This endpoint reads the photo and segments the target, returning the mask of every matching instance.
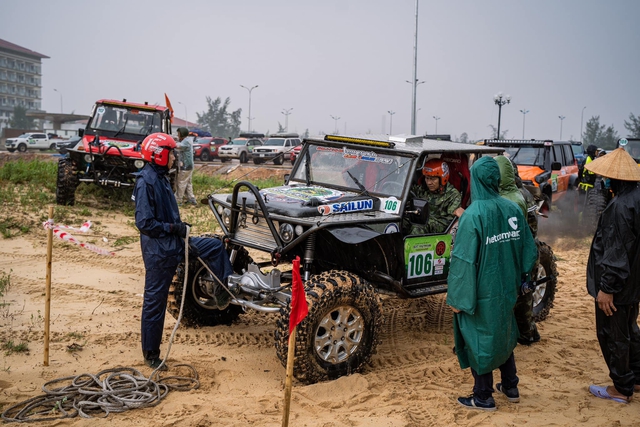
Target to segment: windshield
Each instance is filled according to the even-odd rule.
[[[640,158],[640,140],[628,140],[628,142],[626,146],[624,146],[625,151],[627,151],[637,162]]]
[[[212,139],[204,137],[206,138],[197,138],[195,141],[195,143],[200,144],[204,144],[206,145]]]
[[[536,166],[544,168],[544,147],[526,146],[520,147],[505,147],[505,155],[510,158],[511,161],[518,165],[529,166]]]
[[[271,138],[273,139],[269,139],[262,145],[269,146],[283,146],[285,142],[285,139],[279,138]]]
[[[306,153],[304,153],[291,180],[330,187],[347,188],[357,193],[368,192],[401,198],[410,169],[411,158],[370,151],[367,147],[361,150],[345,147],[328,147],[309,144]]]
[[[583,155],[584,153],[584,149],[582,145],[578,144],[572,144],[572,148],[574,155]]]
[[[233,139],[229,145],[246,145],[248,140],[244,139]]]
[[[109,131],[113,131],[119,134],[125,133],[142,135],[146,135],[156,132],[162,132],[162,126],[161,113],[158,111],[144,111],[134,108],[130,109],[125,107],[105,105],[98,105],[92,118],[89,123],[89,128],[96,130]]]

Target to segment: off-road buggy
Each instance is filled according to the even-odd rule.
[[[311,383],[359,371],[369,362],[378,344],[383,318],[380,295],[404,298],[414,298],[446,292],[450,258],[457,228],[456,218],[442,235],[406,235],[403,231],[403,218],[418,222],[426,222],[429,212],[427,201],[414,198],[409,189],[422,178],[422,166],[429,158],[443,158],[450,166],[450,182],[462,192],[464,208],[470,203],[470,165],[481,156],[493,156],[504,152],[499,148],[424,139],[420,137],[395,138],[387,136],[359,138],[329,135],[323,138],[307,138],[285,186],[261,189],[246,181],[238,182],[230,194],[211,194],[206,201],[219,224],[235,271],[224,285],[198,259],[190,258],[185,290],[185,266],[181,265],[171,286],[168,311],[177,318],[182,296],[186,293],[182,320],[189,325],[208,326],[232,323],[246,308],[277,314],[275,337],[276,352],[284,366],[287,357],[290,290],[292,278],[290,262],[299,256],[309,311],[308,316],[299,324],[295,344],[295,376],[304,383]],[[537,320],[544,320],[554,299],[557,272],[553,254],[550,247],[540,242],[540,263],[536,270]],[[270,261],[254,265],[247,248],[267,254]]]
[[[170,110],[162,106],[131,103],[126,101],[100,100],[93,106],[90,118],[85,129],[81,132],[82,142],[75,148],[67,148],[67,155],[59,160],[56,195],[56,203],[62,205],[73,205],[75,201],[75,190],[80,183],[93,183],[108,187],[134,187],[136,174],[145,164],[141,156],[140,147],[145,137],[152,133],[158,132],[171,133]]]

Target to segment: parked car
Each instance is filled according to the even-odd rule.
[[[50,150],[56,150],[56,143],[60,139],[51,139],[46,133],[27,132],[20,135],[18,137],[6,139],[5,144],[7,151],[12,152],[18,151],[23,153],[30,149],[38,149],[42,151],[49,149]]]
[[[477,144],[482,145],[505,148],[505,153],[518,167],[518,171],[524,185],[528,185],[534,194],[539,192],[545,203],[542,210],[548,210],[552,204],[560,200],[568,194],[576,189],[579,182],[578,177],[578,165],[573,153],[572,143],[568,141],[538,140],[507,140],[485,139]]]
[[[197,137],[193,145],[194,153],[193,157],[205,162],[211,161],[219,157],[222,162],[230,161],[230,158],[220,158],[219,155],[219,148],[228,144],[228,140],[224,138],[212,137]]]
[[[640,138],[620,138],[617,143],[616,148],[622,147],[633,157],[636,162],[640,164]]]
[[[582,142],[578,141],[571,141],[571,145],[574,155],[575,158],[579,166],[580,165],[586,160],[586,152]]]
[[[227,144],[219,148],[218,155],[221,160],[225,159],[224,161],[232,159],[239,159],[240,163],[247,163],[255,146],[262,146],[262,140],[257,138],[237,137]]]
[[[298,326],[293,348],[296,379],[306,384],[360,372],[371,361],[384,330],[381,294],[391,298],[416,298],[446,292],[452,247],[468,243],[456,239],[457,216],[444,232],[424,235],[409,235],[403,225],[405,220],[424,223],[429,215],[428,201],[415,197],[409,189],[423,177],[422,167],[431,158],[445,159],[451,166],[450,182],[463,193],[462,206],[467,207],[470,201],[470,165],[478,158],[503,153],[503,148],[425,139],[419,136],[405,138],[327,135],[323,138],[306,138],[299,158],[283,186],[259,189],[247,180],[237,182],[229,192],[209,194],[207,201],[221,235],[220,239],[230,255],[235,273],[224,283],[216,279],[197,257],[190,257],[187,265],[181,262],[169,291],[168,311],[176,318],[181,314],[185,326],[233,325],[238,317],[250,310],[273,314],[276,355],[285,365],[289,348],[289,320],[291,308],[292,261],[301,258],[299,275],[304,282],[308,314]],[[535,269],[534,314],[538,322],[547,316],[554,300],[557,277],[556,263],[550,246],[538,241],[539,263]],[[255,264],[251,257],[260,254],[271,260]],[[529,227],[525,224],[511,224],[514,229]],[[379,360],[389,355],[380,353]]]
[[[61,140],[56,142],[56,149],[62,154],[66,154],[68,149],[72,149],[75,148],[78,143],[82,140],[82,137],[78,136],[74,136],[66,140]]]
[[[254,149],[251,156],[254,164],[260,164],[271,160],[276,165],[282,165],[285,158],[290,158],[290,153],[293,148],[301,144],[301,141],[297,133],[293,133],[289,134],[272,134],[263,145]]]

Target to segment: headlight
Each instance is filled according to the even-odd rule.
[[[281,223],[279,229],[279,233],[281,237],[284,242],[288,243],[292,241],[294,237],[294,230],[292,225],[288,223]]]
[[[84,158],[85,162],[90,163],[91,163],[93,159],[91,155],[89,154],[85,154]]]
[[[144,161],[142,160],[135,160],[134,162],[134,166],[139,169],[143,168],[144,166]]]
[[[230,227],[230,217],[231,211],[228,209],[224,209],[222,216],[223,221],[226,227]]]
[[[203,146],[199,145],[194,145],[193,148],[195,150],[199,149]]]
[[[222,205],[218,205],[217,208],[217,210],[218,214],[222,215],[224,209]]]
[[[300,225],[298,225],[295,227],[295,231],[296,235],[300,236],[304,231],[304,228]]]

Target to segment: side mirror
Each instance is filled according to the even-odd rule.
[[[554,171],[558,171],[562,169],[562,166],[560,162],[552,162],[551,165],[551,169]]]
[[[421,224],[426,224],[429,218],[429,208],[428,201],[423,199],[413,198],[410,203],[409,212],[410,216],[409,217],[412,223]]]
[[[84,128],[79,128],[78,131],[78,136],[81,137],[84,135]]]

